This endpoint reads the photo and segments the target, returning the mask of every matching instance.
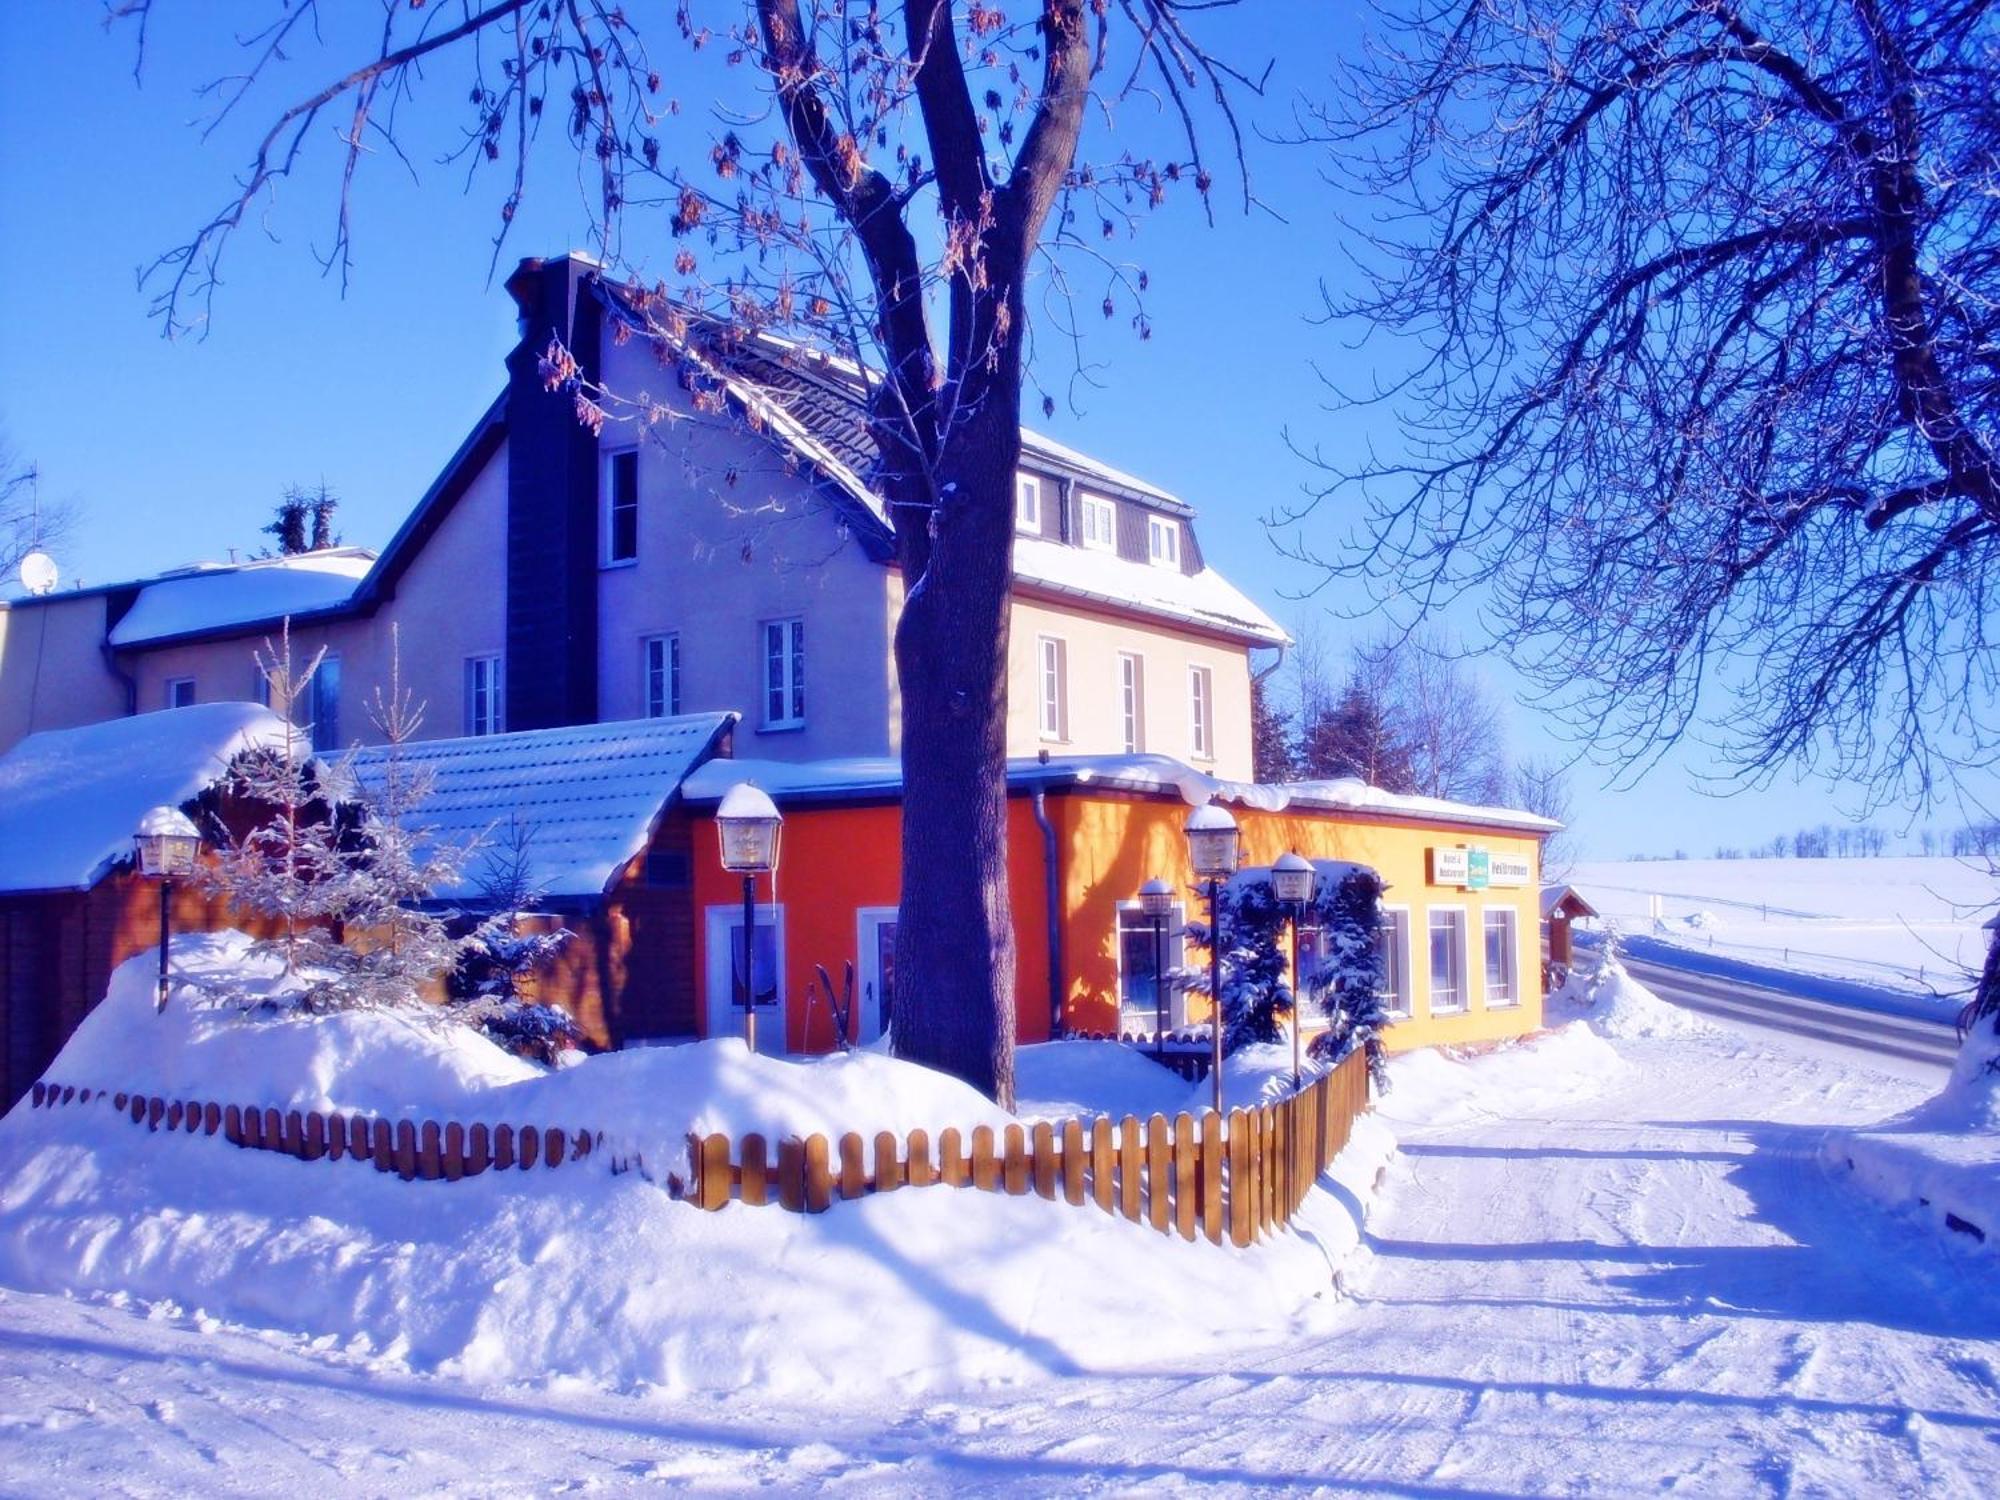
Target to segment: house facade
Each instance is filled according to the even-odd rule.
[[[524,262],[509,282],[522,336],[507,361],[507,384],[380,555],[348,548],[181,573],[0,605],[0,750],[31,731],[189,703],[253,699],[264,693],[254,656],[288,619],[295,661],[323,660],[312,701],[293,706],[323,751],[378,738],[366,712],[399,641],[402,682],[427,706],[423,734],[443,737],[709,712],[740,712],[741,754],[781,761],[896,754],[901,739],[892,639],[904,592],[886,512],[874,492],[856,375],[775,339],[736,340],[700,323],[664,336],[586,259]],[[1192,508],[1172,495],[1030,432],[1023,435],[1009,660],[1009,754],[1165,753],[1227,779],[1250,776],[1250,677],[1286,644],[1278,625],[1203,561]],[[570,397],[549,391],[538,364],[551,338],[560,339],[591,377],[630,400],[593,432]]]

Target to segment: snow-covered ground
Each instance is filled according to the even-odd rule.
[[[1320,1489],[1337,1494],[1991,1495],[2000,1474],[2000,1300],[1990,1251],[1874,1205],[1819,1158],[1830,1128],[1877,1120],[1921,1103],[1922,1089],[1851,1064],[1775,1053],[1628,992],[1600,996],[1595,1025],[1478,1058],[1404,1057],[1380,1114],[1403,1141],[1341,1300],[1317,1299],[1310,1317],[1266,1340],[1160,1336],[1151,1326],[1232,1319],[1210,1304],[1299,1272],[1297,1261],[1239,1259],[1227,1283],[1202,1274],[1081,1348],[1033,1316],[1053,1285],[1012,1296],[949,1272],[900,1250],[911,1226],[869,1212],[927,1198],[950,1219],[973,1195],[929,1188],[833,1210],[886,1266],[866,1287],[839,1285],[828,1245],[790,1239],[778,1270],[823,1279],[817,1312],[773,1283],[764,1253],[735,1295],[779,1318],[851,1325],[855,1355],[781,1389],[497,1377],[474,1368],[426,1368],[417,1350],[298,1332],[294,1307],[228,1321],[184,1298],[0,1293],[0,1487],[42,1494],[267,1494],[308,1485],[325,1494],[536,1495],[569,1491],[831,1489],[878,1494]],[[1027,1361],[945,1389],[879,1378],[907,1357],[899,1309],[915,1290],[1021,1349]],[[650,1284],[709,1271],[616,1232],[585,1248],[598,1260],[646,1261]],[[517,1279],[584,1262],[578,1246],[523,1238],[489,1274]],[[1111,1224],[1144,1277],[1146,1236]],[[764,1211],[756,1227],[787,1235],[801,1222]],[[132,1231],[105,1223],[82,1257]],[[267,1161],[292,1180],[325,1167]],[[403,1233],[421,1245],[436,1231],[406,1218]],[[299,1203],[292,1231],[312,1233],[313,1211]],[[474,1181],[430,1190],[466,1197]]]
[[[1982,861],[1939,857],[1885,857],[1864,859],[1765,859],[1603,862],[1578,865],[1567,879],[1622,933],[1650,935],[1681,947],[1774,969],[1833,977],[1918,994],[1961,988],[1984,954],[1982,926],[2000,897],[2000,885]],[[1660,919],[1654,919],[1654,897],[1660,900]]]

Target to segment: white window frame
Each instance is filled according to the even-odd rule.
[[[481,653],[464,658],[462,670],[464,734],[469,737],[489,736],[505,732],[503,659],[500,653]],[[482,668],[485,681],[483,689],[486,702],[486,713],[483,722],[479,715]]]
[[[1413,999],[1411,985],[1411,908],[1407,905],[1385,905],[1378,908],[1384,929],[1384,950],[1393,957],[1394,973],[1385,971],[1384,1006],[1392,1021],[1408,1020],[1413,1014]]]
[[[1117,545],[1117,506],[1111,499],[1082,491],[1079,496],[1078,541],[1080,546],[1089,550],[1115,552]],[[1101,519],[1101,528],[1092,526],[1093,513]],[[1103,535],[1094,537],[1093,532],[1100,529]]]
[[[1177,519],[1149,513],[1148,518],[1148,558],[1153,565],[1178,570],[1181,566],[1181,526]]]
[[[1214,690],[1212,668],[1192,664],[1188,667],[1190,746],[1191,759],[1211,763],[1215,758],[1214,735]]]
[[[763,731],[783,731],[802,729],[806,723],[804,618],[801,614],[760,621],[758,666]],[[779,651],[776,657],[783,683],[773,682],[773,632],[778,632]],[[781,713],[773,716],[771,708],[774,689],[780,694]]]
[[[1456,1003],[1442,1006],[1437,1003],[1438,979],[1435,965],[1427,962],[1427,1013],[1433,1017],[1465,1014],[1469,1008],[1468,907],[1456,904],[1440,904],[1428,907],[1426,914],[1427,961],[1432,956],[1433,921],[1439,916],[1455,914],[1457,918],[1456,961]]]
[[[630,567],[637,563],[639,544],[639,521],[640,475],[639,451],[636,445],[606,450],[602,456],[601,501],[601,566],[607,568]],[[630,555],[620,556],[615,553],[617,498],[616,475],[619,462],[629,455],[632,461],[632,549]]]
[[[1118,657],[1119,667],[1118,698],[1124,753],[1142,753],[1145,748],[1144,656],[1134,652],[1119,652]]]
[[[1485,1006],[1489,1009],[1510,1009],[1522,1004],[1520,926],[1519,913],[1511,907],[1489,906],[1482,911],[1482,960]],[[1503,992],[1496,993],[1495,978],[1490,961],[1490,936],[1495,918],[1502,919],[1501,923],[1508,931],[1508,970],[1503,976]]]
[[[1129,913],[1144,915],[1143,905],[1138,900],[1126,899],[1117,902],[1114,919],[1113,952],[1115,971],[1114,995],[1118,1002],[1121,1031],[1125,1029],[1127,1015],[1138,1017],[1142,1012],[1127,1009],[1125,1002],[1123,956],[1123,917]],[[1166,941],[1169,963],[1176,968],[1186,968],[1188,961],[1187,917],[1184,903],[1176,900],[1169,915]],[[1168,1031],[1180,1031],[1187,1027],[1186,1011],[1187,999],[1186,992],[1176,987],[1170,994],[1167,1012]],[[1141,1030],[1149,1030],[1154,1023],[1155,1016],[1150,1011],[1144,1015],[1146,1026]],[[1179,954],[1174,951],[1177,933],[1179,937]],[[1145,926],[1150,930],[1152,920],[1148,918]]]
[[[196,678],[189,676],[166,678],[164,685],[164,703],[166,708],[175,709],[192,706],[197,702],[196,691]]]
[[[1036,668],[1039,737],[1046,741],[1061,743],[1068,740],[1067,665],[1067,644],[1064,638],[1051,635],[1038,635]]]
[[[641,639],[641,703],[643,717],[653,718],[678,716],[682,709],[680,632],[660,632]],[[661,694],[656,708],[654,693],[656,671],[660,679]],[[662,658],[657,669],[654,660],[656,650]]]
[[[1042,483],[1038,476],[1026,473],[1016,473],[1016,528],[1040,534],[1043,528]]]

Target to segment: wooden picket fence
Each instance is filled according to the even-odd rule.
[[[359,1113],[323,1113],[160,1097],[38,1082],[31,1089],[31,1105],[37,1109],[99,1102],[151,1130],[224,1137],[238,1146],[281,1153],[301,1160],[366,1163],[407,1180],[456,1180],[494,1170],[552,1168],[586,1159],[602,1147],[602,1133],[562,1128],[380,1119]]]
[[[934,1145],[929,1133],[793,1137],[771,1146],[762,1135],[689,1137],[690,1181],[667,1175],[666,1191],[707,1211],[734,1201],[816,1214],[839,1201],[910,1187],[941,1185],[1086,1204],[1165,1233],[1243,1246],[1289,1222],[1317,1178],[1344,1146],[1368,1101],[1367,1061],[1357,1052],[1297,1093],[1228,1115],[1125,1117],[940,1131]],[[554,1168],[598,1156],[614,1172],[636,1169],[652,1179],[645,1162],[606,1151],[603,1133],[565,1127],[405,1120],[186,1100],[37,1081],[30,1094],[33,1109],[97,1104],[150,1131],[221,1136],[242,1148],[275,1152],[304,1161],[355,1162],[409,1181],[453,1181],[491,1171]]]
[[[816,1214],[835,1202],[908,1187],[946,1185],[1095,1206],[1164,1233],[1243,1246],[1288,1223],[1321,1173],[1347,1143],[1354,1121],[1367,1107],[1368,1075],[1365,1057],[1358,1051],[1293,1095],[1229,1114],[1222,1129],[1217,1115],[1084,1120],[975,1128],[968,1138],[948,1128],[933,1143],[927,1131],[840,1136],[836,1144],[821,1134],[771,1143],[754,1133],[737,1142],[722,1133],[689,1138],[693,1177],[686,1196],[702,1209],[718,1210],[733,1201]]]

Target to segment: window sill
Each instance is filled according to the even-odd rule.
[[[761,734],[776,734],[802,732],[806,726],[806,720],[766,723],[758,726],[755,732]]]
[[[635,568],[639,559],[635,556],[630,558],[606,560],[601,561],[599,565],[601,571],[611,571]]]

